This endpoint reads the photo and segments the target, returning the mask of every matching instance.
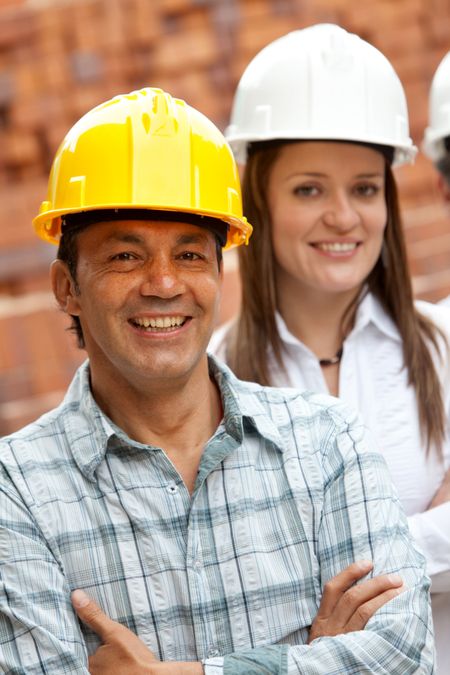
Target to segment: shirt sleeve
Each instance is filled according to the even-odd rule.
[[[409,528],[418,546],[426,558],[426,566],[427,572],[431,579],[431,593],[450,592],[450,501],[437,507],[408,517]],[[450,340],[450,296],[437,305],[421,301],[416,301],[417,308],[444,333],[447,343],[441,342],[439,358],[432,349],[431,353],[435,359],[435,366],[441,382],[444,406],[447,423],[447,431],[442,450],[443,456],[441,460],[446,471],[450,469],[450,354],[449,350]],[[441,305],[447,305],[446,309]]]
[[[331,438],[323,458],[324,479],[323,502],[317,532],[317,555],[321,572],[321,586],[355,560],[370,559],[374,563],[373,576],[383,573],[398,572],[402,576],[407,590],[376,612],[364,630],[337,636],[318,638],[309,645],[282,645],[258,648],[229,655],[222,659],[204,660],[205,675],[217,675],[223,671],[224,675],[260,675],[264,673],[278,675],[315,675],[359,673],[434,673],[434,652],[429,591],[429,579],[425,576],[423,556],[416,550],[409,532],[405,515],[393,491],[391,481],[383,458],[374,450],[362,424],[355,418],[345,430]]]
[[[408,522],[411,532],[418,546],[425,556],[427,563],[427,572],[432,580],[431,593],[450,592],[450,501],[427,511],[409,517]]]
[[[62,675],[67,673],[71,675],[88,675],[88,657],[78,621],[70,602],[70,590],[60,565],[52,553],[22,500],[15,492],[7,476],[0,471],[0,672],[18,675]]]

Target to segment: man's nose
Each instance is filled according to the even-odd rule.
[[[181,277],[180,273],[173,261],[157,257],[155,257],[144,266],[143,271],[143,276],[140,288],[141,294],[147,296],[153,296],[166,299],[172,298],[183,293],[185,289],[185,284]]]

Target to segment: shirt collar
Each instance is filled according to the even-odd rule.
[[[397,341],[401,341],[397,326],[387,312],[379,300],[373,293],[367,292],[360,303],[356,315],[355,324],[351,333],[355,333],[362,330],[367,326],[371,324],[375,326],[380,332]]]
[[[267,408],[262,403],[263,398],[270,399],[270,392],[275,390],[270,387],[264,388],[257,384],[239,380],[226,365],[210,355],[208,355],[210,372],[214,378],[220,390],[224,409],[224,421],[227,432],[242,443],[244,432],[244,421],[247,420],[257,431],[260,435],[273,443],[280,451],[284,451],[285,447],[282,437],[275,423],[268,414]]]
[[[90,385],[89,362],[85,361],[78,369],[62,403],[65,433],[74,459],[82,473],[90,480],[94,480],[94,473],[98,464],[104,459],[109,439],[114,433],[107,420],[92,396]]]
[[[66,394],[63,403],[65,433],[74,459],[82,473],[90,480],[94,480],[94,473],[100,463],[104,458],[109,446],[116,445],[117,440],[130,446],[144,448],[148,447],[129,438],[122,430],[115,426],[100,409],[93,397],[90,387],[89,362],[85,361],[79,368]],[[244,438],[244,420],[248,419],[260,434],[275,444],[280,450],[284,450],[283,441],[276,426],[268,416],[256,393],[261,390],[260,386],[239,381],[225,365],[218,362],[214,357],[208,356],[210,373],[217,383],[221,394],[224,411],[224,425],[227,433],[241,444]]]
[[[397,341],[401,341],[398,330],[393,320],[388,314],[379,300],[371,292],[367,292],[363,297],[356,312],[355,323],[350,335],[355,334],[363,330],[370,325],[374,325],[380,332]],[[281,314],[277,311],[275,315],[276,322],[281,341],[286,345],[293,345],[297,347],[301,344],[297,338],[290,332]]]

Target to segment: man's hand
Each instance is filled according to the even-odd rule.
[[[154,655],[134,633],[119,623],[112,620],[81,590],[77,590],[72,593],[72,603],[79,618],[99,636],[103,643],[89,659],[89,672],[93,675],[201,675],[203,670],[200,663],[190,662],[159,662]]]
[[[312,624],[309,635],[308,644],[318,637],[333,636],[363,629],[368,621],[378,609],[403,591],[403,582],[398,575],[381,575],[356,585],[355,583],[369,572],[373,566],[370,561],[360,561],[352,564],[339,574],[334,577],[326,584],[317,616]]]
[[[446,502],[450,501],[450,467],[446,473],[443,480],[441,485],[435,494],[427,509],[428,510],[438,506]]]

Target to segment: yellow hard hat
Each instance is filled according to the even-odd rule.
[[[144,209],[194,214],[215,218],[228,224],[227,247],[248,243],[252,228],[243,215],[239,177],[232,153],[222,134],[210,120],[183,101],[155,88],[147,88],[125,95],[120,95],[94,108],[80,119],[68,133],[57,151],[50,174],[47,200],[42,202],[38,216],[32,220],[37,234],[48,242],[58,243],[61,233],[61,218],[65,215],[105,209]]]

